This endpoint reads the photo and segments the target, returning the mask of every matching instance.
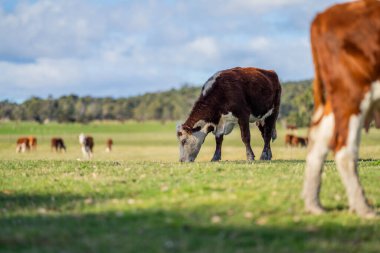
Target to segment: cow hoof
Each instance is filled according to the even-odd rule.
[[[319,206],[306,206],[306,212],[311,213],[309,214],[320,215],[324,213],[325,213],[325,209]]]
[[[212,157],[211,162],[217,162],[221,161],[221,158],[213,158]]]
[[[271,160],[272,157],[270,155],[263,153],[260,158],[260,160]]]
[[[247,161],[249,161],[250,162],[255,160],[253,155],[252,158],[250,155],[248,158],[247,156]]]

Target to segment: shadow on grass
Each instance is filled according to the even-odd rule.
[[[380,245],[378,239],[380,235],[379,225],[346,225],[342,222],[321,222],[324,218],[311,221],[296,223],[292,222],[275,225],[257,225],[254,221],[248,221],[240,226],[221,223],[214,224],[206,217],[202,216],[202,209],[196,210],[144,210],[134,209],[118,212],[110,212],[92,211],[92,213],[73,213],[62,211],[68,206],[85,201],[84,197],[67,195],[55,196],[52,203],[53,196],[32,196],[18,195],[14,196],[0,195],[0,207],[9,207],[8,214],[0,208],[0,252],[173,252],[304,252],[378,252]],[[43,206],[59,210],[55,212],[36,215],[12,215],[11,210],[33,209],[38,206]]]

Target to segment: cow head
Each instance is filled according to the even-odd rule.
[[[180,156],[179,161],[182,162],[193,162],[196,158],[205,139],[208,133],[215,130],[215,124],[211,123],[207,123],[202,120],[195,124],[193,128],[191,128],[185,125],[181,125],[177,126],[177,137],[179,141]]]

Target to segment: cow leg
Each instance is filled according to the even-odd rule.
[[[323,166],[324,161],[328,153],[329,149],[329,144],[332,137],[334,126],[334,116],[332,112],[330,114],[322,116],[322,118],[318,124],[314,125],[310,128],[309,135],[310,144],[308,148],[308,153],[306,159],[306,169],[302,194],[304,199],[305,207],[306,211],[315,214],[320,214],[324,212],[324,210],[320,204],[319,195],[321,184],[321,177]],[[315,114],[315,116],[320,116],[319,114],[324,113],[321,107]]]
[[[249,161],[253,161],[255,157],[250,144],[250,134],[249,121],[249,117],[240,117],[238,121],[240,128],[241,132],[241,136],[242,140],[245,145],[246,149],[247,160]]]
[[[88,152],[86,146],[83,145],[82,148],[82,153],[84,158],[88,158]]]
[[[258,125],[260,131],[263,139],[264,141],[264,145],[260,160],[270,160],[272,159],[272,155],[270,143],[272,136],[275,138],[274,133],[275,135],[275,123],[277,115],[273,115],[266,120],[265,121],[263,126],[260,122]]]
[[[216,147],[213,157],[211,161],[220,161],[221,159],[221,151],[223,139],[223,135],[219,135],[221,136],[215,136],[216,146]]]
[[[347,127],[348,131],[348,137],[347,135],[346,145],[342,147],[336,152],[335,156],[336,164],[347,193],[348,197],[349,205],[350,210],[357,213],[359,216],[366,217],[371,217],[375,216],[375,212],[371,209],[367,202],[364,191],[360,183],[357,170],[358,150],[360,140],[360,136],[362,123],[362,117],[359,113],[359,115],[353,115],[349,118],[349,122],[344,122]]]

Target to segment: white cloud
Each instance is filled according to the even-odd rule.
[[[199,38],[196,38],[194,41],[190,42],[188,46],[190,50],[201,57],[204,57],[213,59],[218,57],[218,47],[217,43],[214,38],[210,37],[203,37]]]
[[[218,70],[236,66],[253,66],[276,69],[284,80],[312,77],[311,57],[308,41],[308,23],[317,10],[320,10],[335,0],[322,1],[296,0],[251,1],[245,0],[210,1],[198,0],[161,1],[157,0],[113,1],[71,0],[41,0],[39,1],[20,1],[12,11],[0,10],[0,89],[4,92],[1,98],[37,95],[45,96],[50,93],[57,95],[69,93],[124,96],[155,90],[162,90],[188,82],[200,84]],[[7,89],[12,86],[18,89]]]

